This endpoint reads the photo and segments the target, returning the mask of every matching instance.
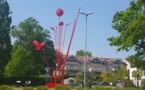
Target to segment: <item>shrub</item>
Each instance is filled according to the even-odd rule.
[[[71,90],[71,87],[69,86],[63,86],[63,90]]]
[[[78,86],[76,89],[77,90],[88,90],[88,87],[85,86],[83,87]]]
[[[21,90],[34,90],[34,88],[30,86],[26,86],[28,87],[25,87]]]
[[[75,89],[78,90],[83,90],[82,87],[79,86]]]
[[[7,85],[1,85],[0,88],[0,90],[13,90],[13,88]]]
[[[63,86],[59,85],[56,85],[55,88],[55,90],[63,90]]]
[[[130,79],[128,82],[127,80],[127,87],[136,87]]]
[[[69,84],[74,84],[74,80],[73,79],[69,79]]]
[[[38,86],[37,85],[36,90],[47,90],[49,89],[44,86]]]
[[[142,88],[144,90],[145,90],[145,80],[144,78],[141,82]]]
[[[112,90],[112,88],[108,87],[103,87],[97,86],[92,89],[94,90]],[[114,88],[114,90],[119,90],[115,88]]]
[[[143,90],[139,88],[134,88],[128,87],[130,88],[121,88],[117,90]]]

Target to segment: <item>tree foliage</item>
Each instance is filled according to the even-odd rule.
[[[145,58],[144,59],[145,55],[145,33],[144,35],[145,31],[145,1],[143,0],[131,0],[130,3],[129,7],[124,11],[117,11],[114,16],[112,21],[113,25],[112,25],[115,30],[119,32],[118,33],[121,35],[114,37],[116,36],[113,36],[109,38],[108,37],[108,41],[110,41],[110,45],[113,46],[118,46],[117,51],[123,50],[128,51],[132,49],[133,49],[137,52],[136,53],[134,56],[137,58],[141,58],[143,61]]]
[[[137,77],[140,79],[143,75],[142,70],[140,69],[136,69],[138,70],[134,70],[132,73],[132,77],[138,78]],[[138,76],[139,74],[139,78]]]
[[[76,79],[77,83],[81,83],[82,79],[83,81],[83,76],[84,76],[82,72],[78,72],[76,76]]]
[[[18,49],[12,53],[12,60],[10,61],[9,62],[6,68],[6,75],[9,76],[27,76],[27,71],[28,73],[29,69],[33,67],[32,63],[29,59],[30,55],[30,52],[25,50],[23,47],[18,47]]]
[[[77,50],[76,55],[79,56],[85,56],[85,51],[83,50]],[[92,53],[88,51],[86,51],[86,55],[88,56],[92,56]]]
[[[126,72],[125,66],[118,66],[116,70],[114,71],[102,71],[101,75],[99,76],[104,80],[102,81],[107,83],[111,82],[115,83],[115,80],[119,80],[123,81],[127,78],[124,78],[128,76],[127,70]]]
[[[95,76],[94,72],[91,71],[87,73],[89,74],[86,76],[86,81],[89,82],[93,83]]]
[[[128,74],[128,73],[125,67],[126,66],[121,65],[119,66],[118,67],[116,73],[118,81],[119,80],[120,80],[124,81],[125,79],[126,76],[127,78]]]
[[[102,71],[101,75],[100,76],[103,80],[102,81],[107,83],[112,82],[114,83],[115,79],[114,76],[115,78],[115,73],[106,71]]]
[[[0,76],[3,76],[4,71],[5,67],[10,59],[11,59],[11,57],[10,53],[12,49],[11,41],[9,33],[10,33],[11,18],[10,13],[10,8],[8,2],[5,0],[0,0]]]
[[[11,76],[20,76],[18,75],[27,76],[36,76],[41,74],[45,74],[45,69],[46,65],[44,61],[44,56],[42,52],[43,51],[36,51],[35,48],[32,43],[34,39],[40,42],[46,42],[44,49],[45,50],[48,62],[49,65],[51,70],[54,70],[56,66],[55,65],[55,52],[53,43],[50,39],[49,31],[42,28],[39,24],[40,23],[33,18],[31,17],[27,19],[19,23],[19,25],[13,27],[11,31],[11,35],[15,38],[16,38],[16,41],[14,43],[12,55],[12,59],[8,65],[7,66],[6,71],[6,75]],[[18,69],[23,70],[17,73]],[[14,69],[11,71],[9,70]],[[23,65],[20,64],[23,63]]]

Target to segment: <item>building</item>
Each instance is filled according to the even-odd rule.
[[[86,60],[86,64],[85,68],[86,72],[87,73],[91,71],[95,73],[95,75],[100,75],[102,71],[106,70],[107,71],[117,70],[118,66],[122,66],[121,65],[125,66],[126,70],[128,70],[127,63],[126,61],[125,63],[125,60],[117,58],[111,58],[95,57],[87,57]],[[78,56],[70,55],[67,60],[67,61],[66,65],[65,70],[69,72],[68,75],[68,76],[73,77],[75,77],[78,72],[80,72],[84,73],[84,56]]]

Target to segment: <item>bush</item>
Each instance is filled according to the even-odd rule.
[[[88,90],[88,87],[86,86],[83,87],[79,86],[75,89],[78,90]]]
[[[94,90],[112,90],[112,88],[108,87],[103,87],[97,86],[92,89]],[[115,88],[114,90],[119,90]]]
[[[25,87],[21,90],[34,90],[34,88],[30,86],[26,86],[28,87]]]
[[[55,88],[55,90],[63,90],[63,86],[59,85],[56,85]]]
[[[144,90],[145,90],[145,80],[144,78],[141,82],[142,88]]]
[[[38,86],[37,85],[36,90],[47,90],[49,89],[45,87],[47,86]]]
[[[19,81],[17,80],[21,81],[20,86],[25,86],[25,81],[27,80],[31,81],[31,86],[40,86],[45,84],[46,83],[45,78],[46,77],[0,77],[0,85],[3,85],[4,84],[12,86],[16,84],[16,81]]]
[[[63,86],[63,90],[71,90],[71,87],[69,86]]]
[[[143,84],[142,89],[145,90],[145,85],[144,86]]]
[[[128,82],[127,80],[127,87],[136,87],[130,79]]]
[[[7,85],[1,85],[0,88],[0,90],[13,90],[13,88]]]
[[[143,90],[139,88],[134,88],[128,87],[130,88],[121,88],[117,90]]]

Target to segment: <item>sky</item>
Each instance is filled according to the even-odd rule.
[[[51,38],[54,42],[54,32],[49,28],[54,26],[58,26],[59,17],[56,15],[56,11],[59,7],[60,8],[64,11],[64,14],[60,17],[60,21],[64,21],[64,24],[71,23],[69,26],[67,26],[66,36],[64,48],[64,55],[68,47],[68,43],[69,43],[72,30],[73,26],[74,19],[76,18],[79,7],[83,12],[88,13],[89,11],[93,11],[94,13],[89,15],[87,18],[87,41],[86,50],[90,52],[91,52],[94,57],[115,58],[125,58],[129,55],[136,53],[132,50],[128,52],[124,51],[116,52],[117,47],[115,46],[111,46],[109,45],[109,41],[106,39],[112,36],[118,36],[119,34],[117,31],[112,28],[113,23],[112,22],[114,14],[118,11],[124,11],[129,5],[130,0],[7,0],[9,4],[10,8],[10,9],[13,13],[11,14],[12,18],[12,25],[17,25],[22,21],[30,17],[31,17],[35,18],[44,29],[48,29],[50,32]],[[74,35],[69,54],[71,55],[75,55],[76,51],[79,50],[85,50],[85,41],[86,19],[85,15],[80,14],[78,20]],[[11,37],[12,43],[13,43],[15,39]],[[62,29],[65,30],[65,25]]]

